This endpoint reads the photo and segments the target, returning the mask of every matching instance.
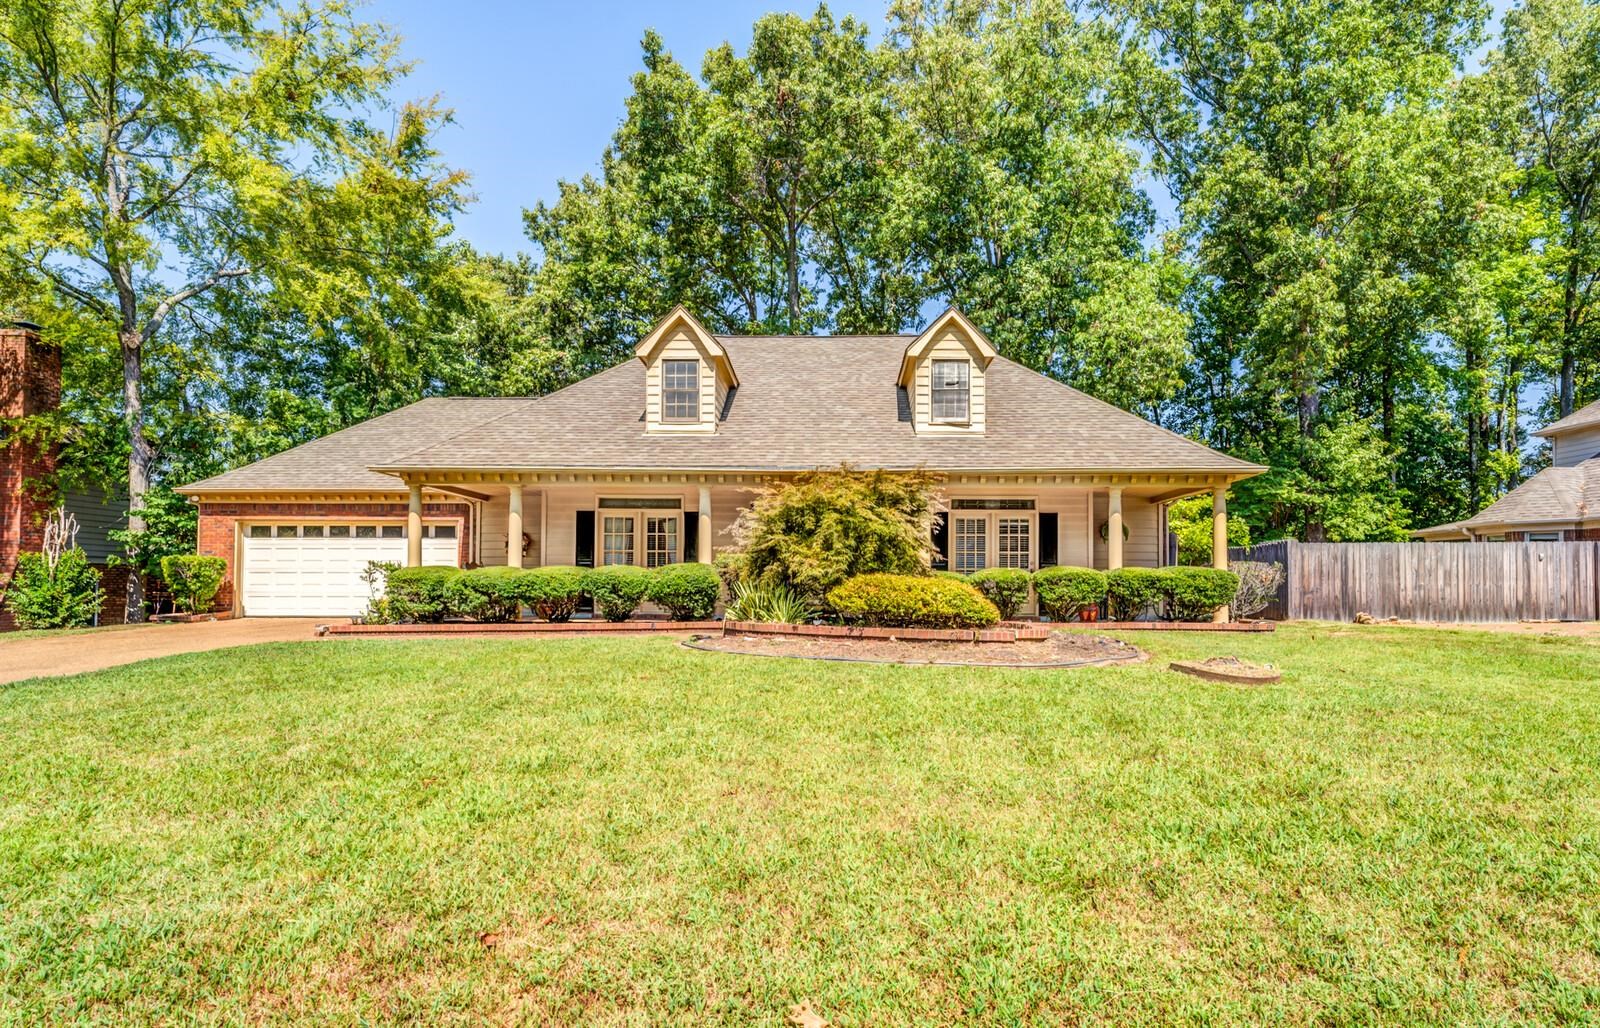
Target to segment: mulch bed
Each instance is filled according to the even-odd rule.
[[[725,635],[694,635],[683,643],[686,647],[715,652],[839,661],[981,667],[1062,668],[1130,662],[1146,659],[1144,653],[1127,643],[1103,636],[1055,633],[1042,640],[1021,640],[1000,647],[969,642],[919,641],[799,635],[747,635],[734,633]]]

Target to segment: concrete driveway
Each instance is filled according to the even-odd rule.
[[[36,677],[77,674],[154,658],[265,642],[314,640],[316,624],[327,623],[328,618],[248,618],[233,620],[180,624],[155,624],[87,630],[42,636],[12,637],[0,632],[0,684]]]

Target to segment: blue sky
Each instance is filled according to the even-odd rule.
[[[458,233],[480,249],[500,253],[529,248],[522,230],[521,209],[554,197],[558,180],[598,171],[600,156],[621,117],[631,74],[640,67],[639,42],[647,28],[655,28],[675,56],[696,74],[705,51],[727,40],[743,50],[753,21],[770,10],[814,11],[815,2],[786,5],[769,0],[717,0],[693,3],[441,3],[436,0],[376,0],[363,10],[364,17],[390,25],[404,38],[403,54],[418,64],[403,93],[414,98],[439,93],[458,119],[438,140],[449,163],[471,172],[478,201],[458,220]],[[881,31],[887,3],[834,2],[829,7],[838,18],[851,13]]]

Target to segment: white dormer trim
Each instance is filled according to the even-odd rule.
[[[724,348],[708,330],[682,305],[674,307],[636,346],[634,355],[649,367],[657,351],[673,336],[676,329],[682,328],[689,332],[705,355],[714,362],[730,387],[739,385],[738,379],[729,356]]]
[[[645,431],[650,434],[709,434],[715,432],[729,391],[739,383],[726,350],[702,324],[682,306],[677,306],[636,345],[635,356],[645,365]],[[698,392],[697,415],[694,419],[666,417],[667,393],[663,379],[667,363],[672,361],[695,361],[699,366],[696,373]]]
[[[981,362],[980,370],[985,370],[999,352],[985,334],[955,307],[950,307],[940,315],[919,335],[909,343],[903,355],[898,384],[909,388],[913,380],[917,364],[946,332],[953,322],[969,343],[977,360]]]
[[[912,415],[913,430],[920,435],[981,435],[986,428],[987,369],[999,354],[989,338],[958,310],[952,307],[939,316],[919,335],[908,344],[903,354],[898,384],[906,389]],[[958,419],[938,416],[933,398],[933,370],[935,363],[944,361],[965,362],[968,388],[966,417]]]

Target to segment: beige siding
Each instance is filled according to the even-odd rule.
[[[1552,462],[1554,466],[1563,467],[1574,466],[1600,454],[1600,423],[1564,433],[1552,439]]]
[[[646,368],[646,423],[650,431],[671,432],[714,432],[721,402],[726,393],[726,384],[715,363],[699,346],[686,330],[680,329],[657,348]],[[699,361],[701,402],[700,422],[692,424],[667,423],[662,420],[662,361],[679,359]]]
[[[986,411],[986,376],[980,360],[980,353],[963,331],[951,324],[916,361],[912,402],[914,425],[919,433],[942,434],[980,433],[984,430]],[[970,380],[969,423],[965,425],[938,424],[933,422],[931,398],[931,368],[933,360],[967,360],[971,363]]]
[[[1145,498],[1123,496],[1123,519],[1129,535],[1123,547],[1123,565],[1133,567],[1158,567],[1160,551],[1158,506]],[[1099,526],[1108,521],[1108,496],[1103,490],[1094,494],[1092,537],[1095,569],[1107,568],[1107,545],[1099,536]]]
[[[504,566],[507,558],[509,519],[509,498],[502,494],[482,503],[482,522],[479,543],[479,562],[487,566]],[[531,537],[533,544],[522,560],[523,567],[534,567],[540,564],[540,550],[541,494],[537,489],[527,488],[524,495],[523,531]]]

